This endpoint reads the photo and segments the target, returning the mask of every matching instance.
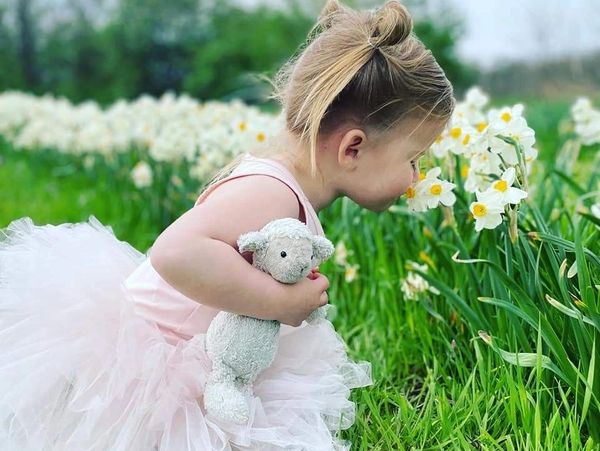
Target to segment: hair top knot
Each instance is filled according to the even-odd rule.
[[[383,46],[392,46],[400,44],[410,36],[413,29],[413,21],[411,16],[406,7],[396,0],[390,0],[380,8],[373,11],[373,27],[369,41],[374,47]]]

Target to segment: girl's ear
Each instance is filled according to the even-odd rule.
[[[262,249],[266,248],[267,243],[267,239],[266,235],[262,232],[258,231],[253,231],[240,235],[237,241],[238,247],[240,253],[247,252],[255,252]]]
[[[326,238],[321,236],[315,235],[313,238],[313,251],[315,255],[316,261],[311,263],[316,266],[327,259],[332,255],[334,251],[334,247],[330,240]]]

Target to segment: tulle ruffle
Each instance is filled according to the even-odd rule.
[[[173,345],[167,342],[156,325],[135,313],[123,281],[147,257],[125,242],[117,240],[110,226],[104,226],[93,215],[84,223],[37,226],[27,217],[16,220],[0,232],[0,450],[78,450],[168,451],[219,450],[316,450],[349,449],[350,444],[336,437],[337,431],[350,427],[355,421],[355,404],[349,400],[350,389],[372,384],[369,362],[353,362],[347,357],[345,343],[328,320],[287,330],[281,335],[278,353],[272,365],[255,381],[250,420],[244,425],[214,421],[205,415],[201,393],[212,364],[204,352],[203,333]]]

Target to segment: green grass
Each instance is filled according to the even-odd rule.
[[[583,313],[597,319],[598,291],[584,291],[590,279],[597,277],[600,270],[586,251],[599,256],[597,226],[575,213],[574,201],[597,181],[590,169],[597,149],[584,149],[575,165],[564,176],[554,173],[561,139],[555,132],[559,118],[565,116],[565,104],[547,112],[541,102],[530,123],[540,142],[540,166],[534,173],[536,205],[520,221],[520,241],[513,246],[500,231],[472,232],[473,224],[466,219],[466,200],[458,199],[457,229],[441,227],[442,211],[413,216],[402,210],[374,215],[341,198],[320,215],[328,238],[335,242],[343,240],[353,252],[348,262],[360,264],[358,279],[348,284],[344,280],[344,269],[330,260],[320,268],[331,280],[330,301],[339,310],[333,324],[348,344],[351,357],[372,362],[374,386],[353,391],[352,398],[357,404],[356,424],[341,436],[352,441],[355,450],[402,450],[407,449],[564,450],[600,449],[590,437],[590,417],[597,420],[600,409],[581,381],[569,384],[542,365],[542,355],[549,356],[560,369],[568,368],[568,358],[580,367],[582,374],[594,376],[600,367],[589,360],[598,353],[597,329],[567,317],[544,301],[547,293],[570,307],[572,292],[587,302],[589,310]],[[22,216],[31,216],[36,224],[84,221],[91,213],[114,230],[116,236],[144,252],[169,222],[192,206],[196,193],[187,193],[168,205],[163,200],[176,198],[173,192],[149,195],[141,194],[120,179],[101,166],[92,176],[67,157],[53,153],[25,154],[10,151],[4,144],[0,169],[0,228]],[[440,288],[442,296],[428,295],[416,301],[404,300],[399,283],[406,274],[406,260],[425,262],[422,250],[433,262],[428,271],[430,282]],[[508,364],[497,349],[535,354],[532,368]],[[560,276],[560,265],[565,258],[571,263],[577,258],[580,272],[572,281]],[[500,270],[487,263],[456,263],[450,258],[458,250],[460,259],[476,258],[498,263]],[[480,338],[479,329],[494,337],[495,349]],[[529,239],[531,230],[542,234],[539,240]],[[482,296],[497,299],[495,304],[477,299]],[[600,380],[591,378],[595,394]],[[582,409],[582,402],[589,402],[589,409]],[[519,314],[507,309],[514,305]]]

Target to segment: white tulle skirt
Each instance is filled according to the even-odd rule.
[[[315,450],[349,449],[351,444],[337,437],[337,431],[350,427],[355,422],[355,404],[349,400],[350,389],[372,384],[369,362],[353,362],[347,357],[345,344],[328,319],[316,325],[300,327],[281,337],[278,353],[273,364],[260,375],[255,384],[249,423],[242,425],[217,422],[204,414],[202,392],[211,363],[203,349],[203,334],[173,345],[167,342],[156,324],[136,314],[122,281],[147,257],[125,242],[117,240],[110,226],[104,226],[91,215],[86,223],[37,226],[27,217],[16,220],[0,232],[0,450],[114,451],[271,450]]]

